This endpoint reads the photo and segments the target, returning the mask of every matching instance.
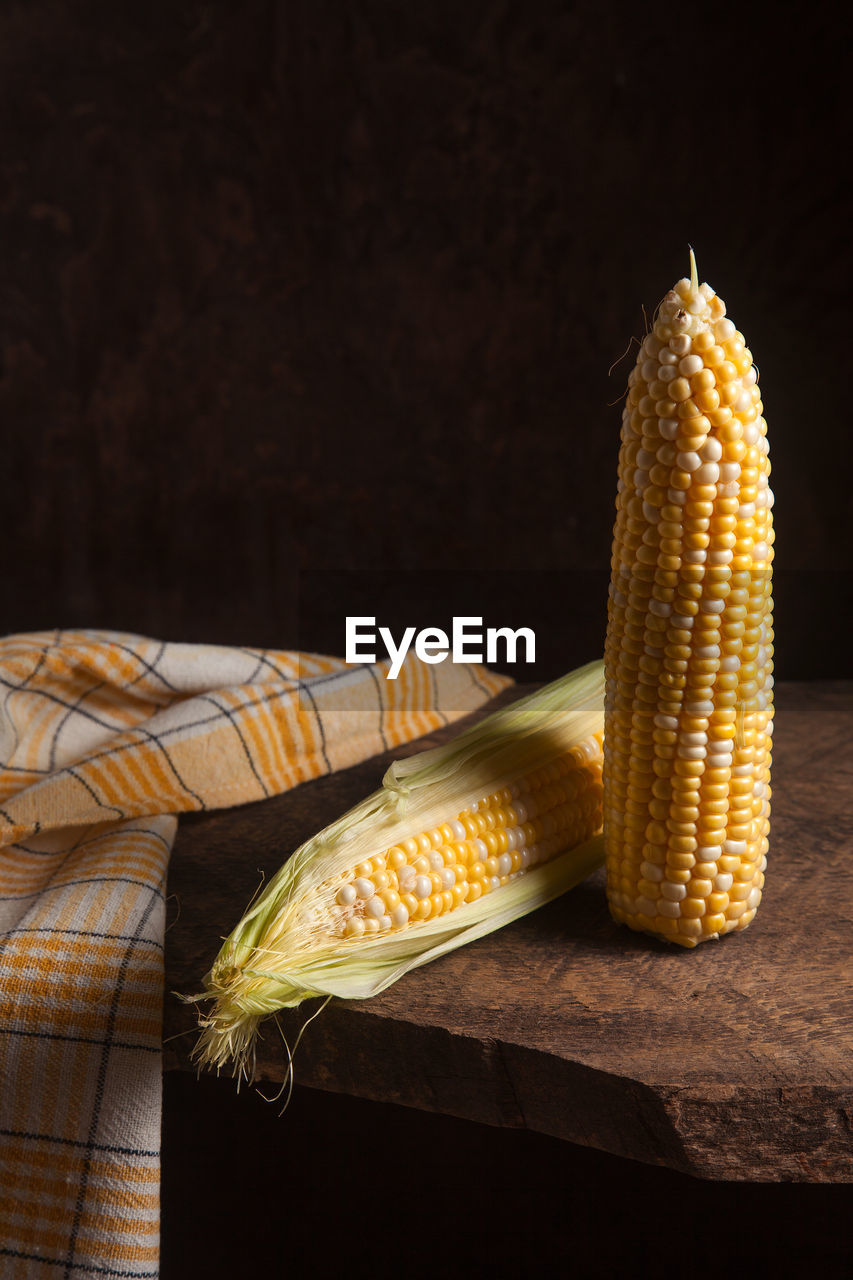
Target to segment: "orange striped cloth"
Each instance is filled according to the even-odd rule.
[[[476,665],[425,666],[410,656],[394,683],[385,679],[386,665],[350,667],[340,660],[306,654],[166,643],[114,632],[54,632],[12,636],[0,642],[0,1186],[0,1273],[4,1277],[149,1277],[158,1275],[164,890],[177,813],[256,801],[419,736],[481,705],[511,681]]]

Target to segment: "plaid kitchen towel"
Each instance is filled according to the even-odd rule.
[[[164,888],[178,812],[230,806],[258,800],[397,745],[475,709],[512,681],[474,665],[424,666],[410,655],[396,681],[385,680],[387,665],[352,667],[337,659],[297,653],[166,643],[115,632],[56,631],[0,639],[0,1273],[4,1277],[149,1277],[158,1275]]]

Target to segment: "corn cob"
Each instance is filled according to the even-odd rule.
[[[411,969],[515,919],[570,888],[604,861],[600,832],[603,717],[603,663],[594,663],[499,711],[446,745],[394,763],[377,792],[294,852],[226,940],[205,982],[214,1009],[202,1018],[197,1057],[218,1067],[233,1063],[235,1074],[251,1075],[252,1047],[260,1019],[318,994],[364,999],[382,990]]]
[[[773,697],[771,564],[773,540],[768,444],[756,369],[743,337],[726,316],[723,302],[706,283],[699,286],[692,250],[690,275],[665,296],[631,373],[622,427],[605,660],[604,827],[609,905],[615,920],[687,947],[749,925],[761,900],[768,845]]]

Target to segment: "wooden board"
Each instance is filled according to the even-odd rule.
[[[332,1002],[307,1031],[295,1059],[300,1084],[511,1127],[522,1127],[712,1179],[853,1181],[853,682],[777,686],[771,847],[764,900],[749,930],[686,952],[615,926],[607,912],[601,871],[559,901],[504,929],[416,971],[370,1002]],[[192,993],[264,875],[271,876],[291,850],[377,786],[390,758],[384,756],[256,805],[181,819],[168,885],[181,912],[166,937],[166,1068],[189,1069],[194,1013],[170,992]],[[259,1046],[259,1075],[281,1081],[286,1058],[273,1022]],[[282,1016],[291,1042],[314,1002]],[[409,745],[411,752],[451,736],[458,727]],[[502,695],[493,706],[525,691],[518,687]]]

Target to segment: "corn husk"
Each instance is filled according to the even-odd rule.
[[[576,885],[604,861],[600,835],[531,868],[499,888],[434,919],[412,922],[401,930],[378,936],[332,937],[325,930],[321,902],[353,867],[416,833],[441,824],[467,807],[474,798],[509,785],[572,748],[589,764],[600,762],[603,731],[603,664],[596,661],[507,706],[462,733],[450,743],[393,763],[378,790],[296,850],[252,904],[227,939],[206,978],[203,998],[214,1002],[200,1020],[202,1031],[195,1053],[201,1064],[234,1068],[234,1075],[247,1073],[260,1020],[317,995],[362,1000],[375,995],[411,971],[532,911]]]

